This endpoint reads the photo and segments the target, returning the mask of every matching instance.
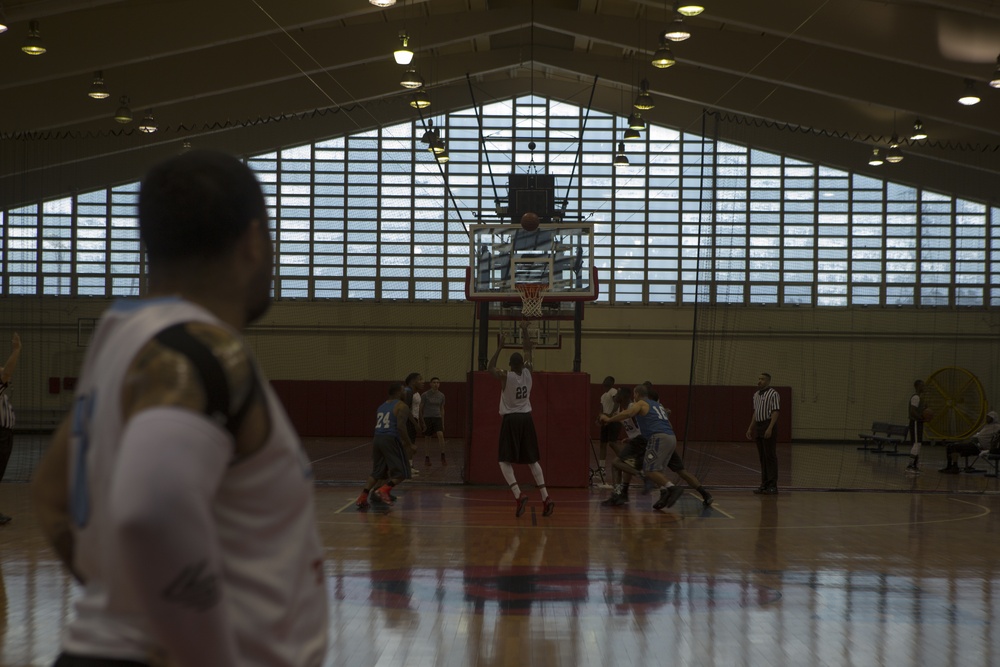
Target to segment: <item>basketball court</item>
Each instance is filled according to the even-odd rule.
[[[716,490],[716,504],[709,509],[690,491],[670,511],[651,511],[651,498],[634,491],[629,507],[601,508],[602,493],[586,489],[555,489],[556,513],[544,519],[536,491],[526,514],[515,520],[511,495],[501,488],[420,483],[401,486],[397,504],[389,513],[354,511],[355,486],[319,486],[317,494],[330,597],[330,666],[415,665],[750,665],[990,665],[1000,657],[1000,638],[991,631],[1000,609],[994,586],[998,573],[990,536],[998,531],[999,496],[964,493],[834,493],[797,491],[761,498],[743,490]],[[0,484],[0,506],[16,518],[0,531],[4,630],[0,634],[0,664],[11,667],[48,666],[58,650],[56,639],[69,613],[76,590],[34,526],[27,484]]]

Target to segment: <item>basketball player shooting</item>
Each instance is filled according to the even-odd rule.
[[[532,385],[531,362],[532,342],[528,330],[528,321],[521,321],[522,342],[522,353],[513,353],[510,358],[510,371],[496,368],[497,361],[506,341],[506,334],[501,334],[500,344],[490,360],[487,370],[501,382],[500,412],[502,419],[499,442],[499,467],[514,496],[516,505],[515,516],[520,517],[525,511],[529,498],[519,487],[512,464],[516,463],[528,465],[543,500],[543,516],[550,516],[554,510],[554,501],[550,500],[539,459],[538,441],[531,412],[530,396]]]

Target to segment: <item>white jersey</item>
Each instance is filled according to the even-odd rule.
[[[630,417],[623,420],[622,423],[624,427],[627,439],[632,440],[641,436],[641,432],[635,419]]]
[[[531,413],[530,395],[532,386],[532,378],[530,370],[524,367],[520,375],[512,371],[508,371],[505,385],[501,394],[499,410],[501,415],[516,413]]]
[[[419,421],[420,417],[421,405],[421,396],[418,392],[414,391],[412,395],[412,402],[411,411],[413,418]]]
[[[327,597],[322,579],[323,549],[316,529],[313,474],[300,442],[276,396],[257,369],[272,427],[268,440],[258,451],[229,465],[220,483],[212,508],[222,562],[221,600],[234,634],[241,665],[321,666],[326,651]],[[87,356],[75,396],[76,404],[90,401],[89,438],[72,438],[70,456],[71,513],[90,518],[73,522],[74,567],[86,583],[75,604],[76,616],[68,625],[62,648],[69,653],[149,662],[160,651],[148,631],[118,560],[122,551],[114,534],[107,529],[108,503],[118,451],[125,426],[121,413],[123,377],[136,354],[155,334],[177,323],[197,321],[226,326],[206,310],[177,298],[118,302],[102,317]]]
[[[612,416],[618,412],[618,389],[613,387],[612,387],[600,397],[601,410],[604,415]]]

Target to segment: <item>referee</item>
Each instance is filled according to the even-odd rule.
[[[771,378],[770,373],[762,372],[758,377],[757,385],[758,389],[753,398],[753,415],[745,435],[748,440],[755,439],[760,461],[762,482],[759,488],[754,490],[755,494],[771,495],[777,493],[778,466],[776,449],[777,435],[776,425],[779,413],[779,396],[776,390],[770,386]]]
[[[15,421],[15,415],[9,399],[9,388],[11,379],[21,353],[21,342],[19,336],[15,331],[12,337],[12,350],[4,366],[0,368],[0,481],[2,481],[12,451],[13,439],[13,429]],[[5,525],[11,521],[11,517],[0,513],[0,525]]]

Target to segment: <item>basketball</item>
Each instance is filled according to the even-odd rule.
[[[924,409],[922,416],[922,421],[927,422],[931,421],[934,417],[934,413],[929,409]]]
[[[521,225],[524,230],[529,231],[533,231],[537,229],[540,223],[540,220],[537,214],[529,211],[523,214],[521,218]]]

